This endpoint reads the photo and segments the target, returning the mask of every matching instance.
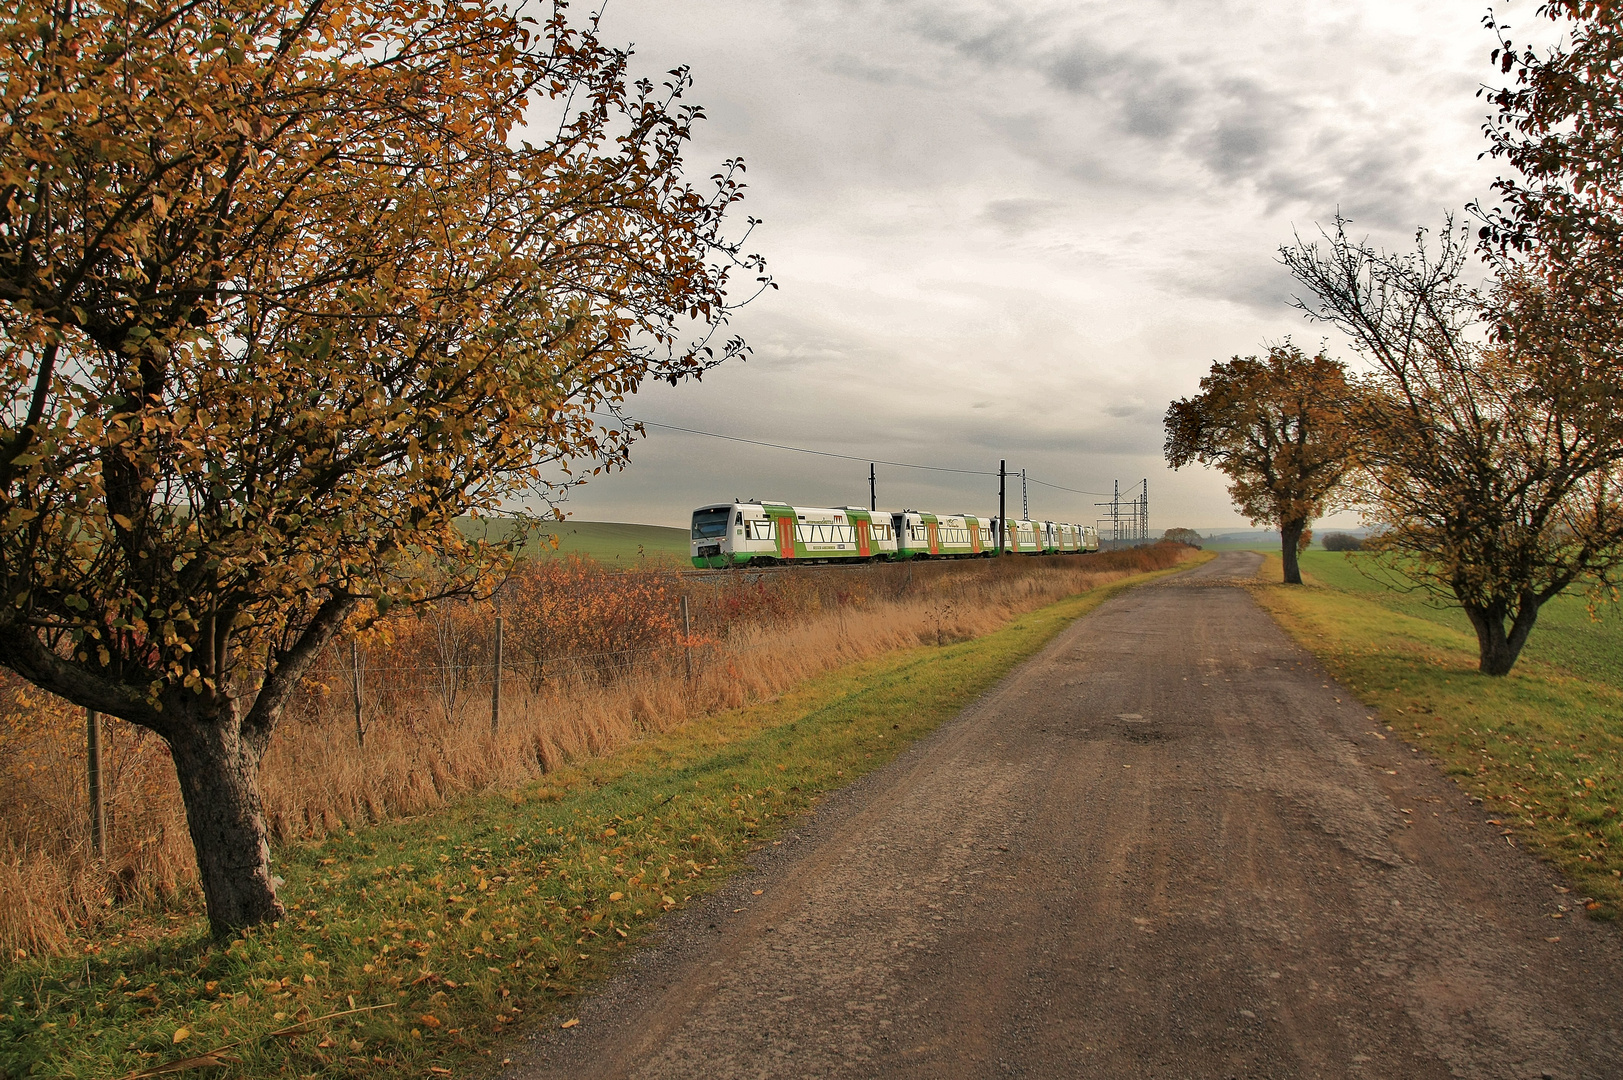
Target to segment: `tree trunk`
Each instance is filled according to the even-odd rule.
[[[1535,624],[1539,609],[1539,602],[1533,596],[1523,596],[1512,620],[1507,605],[1491,607],[1473,604],[1461,604],[1477,635],[1479,643],[1479,672],[1492,676],[1504,676],[1511,671]]]
[[[229,704],[213,716],[200,711],[188,717],[175,717],[177,732],[169,740],[182,793],[212,933],[218,938],[248,926],[280,918],[284,910],[275,893],[276,880],[271,876],[268,838],[257,780],[261,753],[244,734],[236,709]]]
[[[1283,574],[1283,582],[1289,584],[1302,584],[1298,556],[1298,546],[1307,524],[1305,518],[1281,523]]]

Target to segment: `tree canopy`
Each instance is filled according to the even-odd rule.
[[[1529,363],[1537,364],[1550,391],[1567,395],[1562,410],[1623,438],[1623,419],[1607,396],[1623,392],[1623,184],[1623,5],[1614,0],[1549,0],[1537,9],[1538,16],[1562,28],[1561,43],[1543,50],[1514,44],[1509,28],[1490,15],[1486,21],[1500,36],[1494,59],[1513,83],[1487,93],[1496,110],[1486,126],[1493,156],[1516,170],[1494,182],[1499,205],[1476,208],[1483,221],[1478,239],[1503,277],[1493,317],[1496,333]]]
[[[1310,521],[1321,516],[1352,465],[1352,443],[1341,410],[1347,393],[1344,367],[1322,351],[1311,358],[1289,342],[1271,347],[1265,357],[1254,356],[1215,363],[1200,383],[1201,395],[1172,402],[1164,416],[1166,458],[1175,470],[1195,462],[1216,467],[1230,477],[1229,492],[1237,508],[1254,523],[1274,525],[1281,530],[1285,582],[1301,584],[1298,556]]]
[[[715,340],[735,306],[735,274],[768,286],[763,266],[724,227],[743,190],[738,161],[696,184],[685,177],[683,153],[702,111],[683,102],[689,75],[678,68],[662,86],[628,80],[627,57],[557,1],[539,13],[493,0],[206,0],[200,3],[28,0],[0,19],[0,388],[0,661],[60,697],[156,730],[173,750],[212,923],[218,932],[278,914],[254,776],[271,732],[308,661],[364,603],[373,611],[469,588],[502,557],[498,546],[464,539],[454,521],[622,462],[638,429],[613,419],[616,405],[651,377],[676,383],[745,350],[739,339]]]

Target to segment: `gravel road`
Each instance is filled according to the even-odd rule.
[[[579,1026],[538,1032],[505,1078],[894,1077],[1623,1077],[1623,952],[1616,927],[1590,921],[1552,873],[1509,841],[1427,758],[1406,748],[1287,637],[1232,579],[1253,577],[1259,557],[1239,552],[1116,598],[1077,623],[990,694],[889,766],[831,797],[717,895],[680,915],[579,1010]]]

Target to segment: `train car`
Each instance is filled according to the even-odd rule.
[[[989,523],[984,519],[968,515],[939,516],[930,513],[909,510],[892,515],[896,544],[895,559],[925,558],[961,558],[989,556],[995,546]]]
[[[704,506],[692,512],[691,561],[696,568],[720,568],[734,566],[805,562],[858,561],[895,556],[897,544],[891,515],[855,507],[833,508],[794,507],[788,503],[752,501]]]
[[[1002,548],[1005,553],[1028,554],[1043,554],[1043,530],[1041,523],[1023,519],[1012,519],[1007,522],[1007,528],[1003,530]],[[995,531],[998,519],[992,518],[993,526]]]
[[[1047,522],[1053,541],[1052,551],[1061,554],[1079,554],[1095,552],[1099,549],[1099,544],[1097,530],[1093,527],[1061,522]]]

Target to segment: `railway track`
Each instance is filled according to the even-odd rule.
[[[687,579],[700,580],[712,578],[734,580],[753,576],[838,570],[872,570],[880,567],[909,565],[909,562],[890,562],[879,560],[864,562],[852,560],[833,560],[826,562],[798,562],[782,565],[768,565],[747,567],[697,568],[677,570],[679,575]],[[978,558],[917,559],[918,564],[939,565],[975,565],[984,560]],[[1060,558],[1081,553],[1021,555],[1025,559]]]

